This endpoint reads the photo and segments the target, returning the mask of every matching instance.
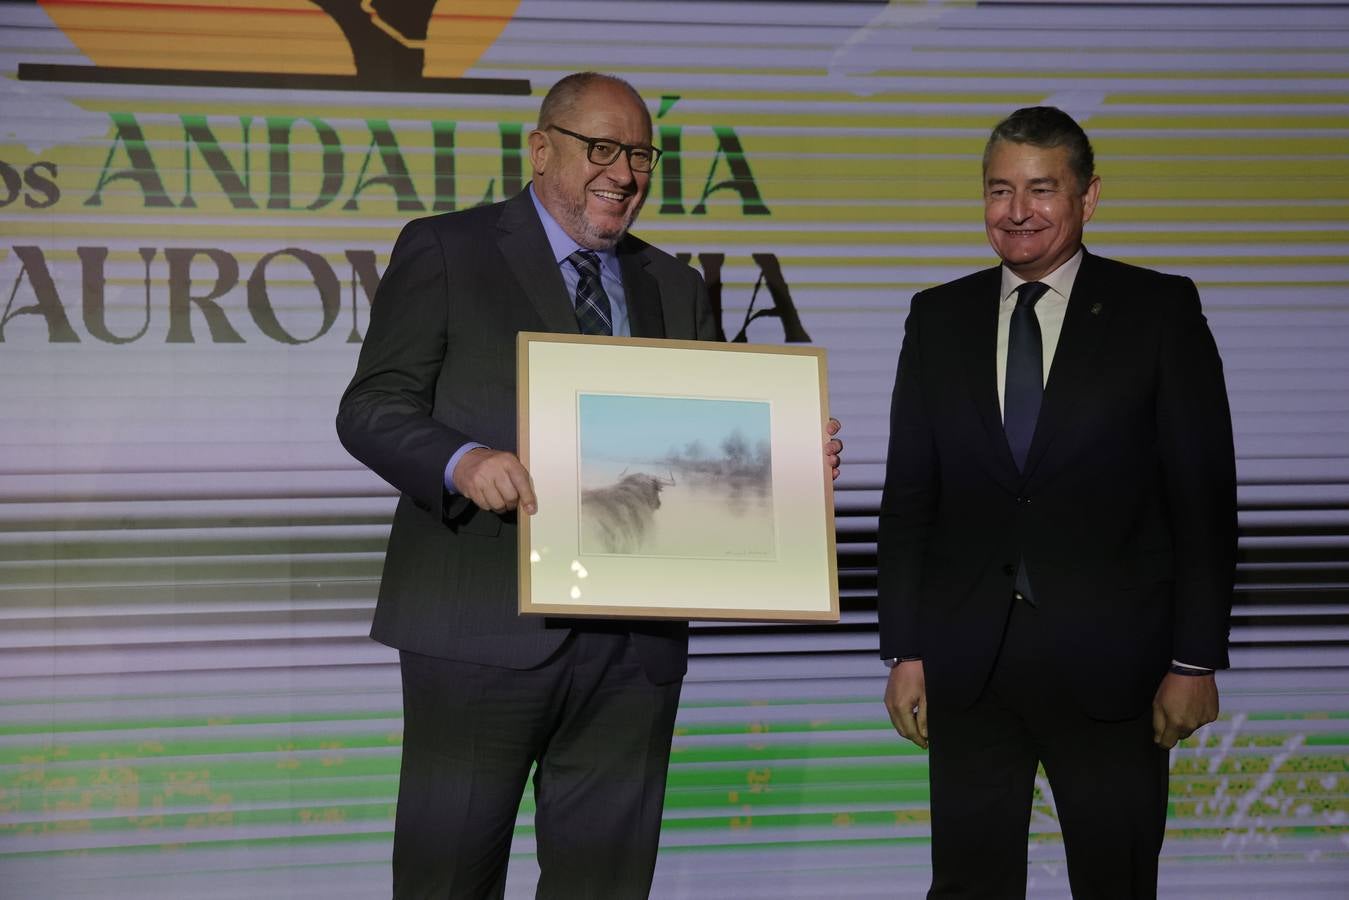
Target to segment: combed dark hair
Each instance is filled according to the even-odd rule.
[[[554,84],[543,99],[539,112],[536,128],[542,130],[553,124],[562,124],[587,90],[597,84],[606,83],[618,86],[628,91],[642,109],[646,110],[645,102],[636,89],[624,79],[609,74],[587,71],[567,75]],[[649,127],[650,115],[648,111],[647,119]]]
[[[1018,109],[994,127],[986,144],[983,156],[983,169],[986,174],[994,145],[1000,141],[1030,145],[1046,149],[1064,147],[1068,148],[1068,164],[1078,179],[1080,192],[1085,192],[1094,175],[1094,155],[1088,136],[1073,118],[1056,107],[1038,106]]]

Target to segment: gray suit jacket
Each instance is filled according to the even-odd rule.
[[[444,468],[455,451],[469,440],[516,452],[515,336],[520,331],[578,332],[573,306],[528,192],[501,203],[413,221],[402,230],[371,307],[371,318],[354,378],[342,398],[337,418],[338,436],[351,454],[402,492],[392,527],[371,637],[398,649],[464,661],[524,669],[539,664],[561,645],[572,622],[517,615],[517,526],[514,514],[498,516],[444,490]],[[692,268],[630,235],[617,246],[633,336],[714,340],[715,326],[703,280]],[[644,668],[654,682],[663,683],[682,677],[687,663],[687,627],[685,623],[631,622]]]

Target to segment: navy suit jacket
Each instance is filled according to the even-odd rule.
[[[1017,561],[1025,560],[1050,658],[1088,714],[1104,718],[1134,717],[1146,709],[1172,658],[1196,665],[1225,668],[1236,551],[1236,506],[1232,427],[1220,359],[1192,281],[1087,254],[1074,284],[1024,473],[1017,469],[1001,426],[995,375],[1000,269],[992,268],[915,295],[908,315],[892,403],[890,443],[879,528],[879,609],[882,657],[922,656],[930,703],[969,705],[979,696],[995,661],[1009,609]]]
[[[530,197],[525,192],[500,203],[413,221],[403,229],[377,291],[355,375],[340,403],[337,431],[347,451],[403,493],[394,517],[372,631],[373,638],[402,650],[470,662],[526,669],[542,662],[559,647],[570,629],[567,621],[517,615],[517,527],[515,514],[498,516],[444,490],[444,469],[453,452],[470,440],[516,452],[516,336],[519,331],[578,332],[574,308]],[[703,280],[691,267],[629,235],[617,247],[633,336],[712,340],[717,333]],[[653,681],[666,684],[683,676],[687,659],[687,623],[631,622],[643,667]]]

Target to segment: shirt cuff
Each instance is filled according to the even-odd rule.
[[[489,449],[486,445],[471,441],[461,446],[449,459],[444,472],[444,487],[452,494],[459,494],[452,477],[455,468],[464,455],[471,450],[480,448]]]
[[[1197,666],[1181,662],[1177,660],[1173,660],[1171,664],[1171,671],[1178,674],[1197,675],[1201,675],[1212,674],[1214,670],[1207,667]]]

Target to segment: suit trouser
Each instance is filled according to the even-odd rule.
[[[393,854],[394,895],[398,898],[500,898],[503,894],[514,823],[530,769],[534,764],[535,832],[540,873],[537,897],[621,900],[647,897],[654,871],[670,747],[681,682],[656,686],[645,675],[626,631],[574,631],[559,651],[535,669],[517,670],[401,653],[405,730]]]
[[[1046,664],[1035,609],[1020,599],[1013,602],[998,659],[985,690],[969,709],[929,708],[933,878],[929,898],[1006,898],[1026,896],[1028,833],[1037,763],[1043,763],[1064,838],[1070,886],[1075,900],[1156,897],[1157,862],[1165,829],[1169,753],[1153,744],[1150,707],[1133,720],[1103,721],[1088,718],[1069,696],[1068,685],[1074,675]]]

